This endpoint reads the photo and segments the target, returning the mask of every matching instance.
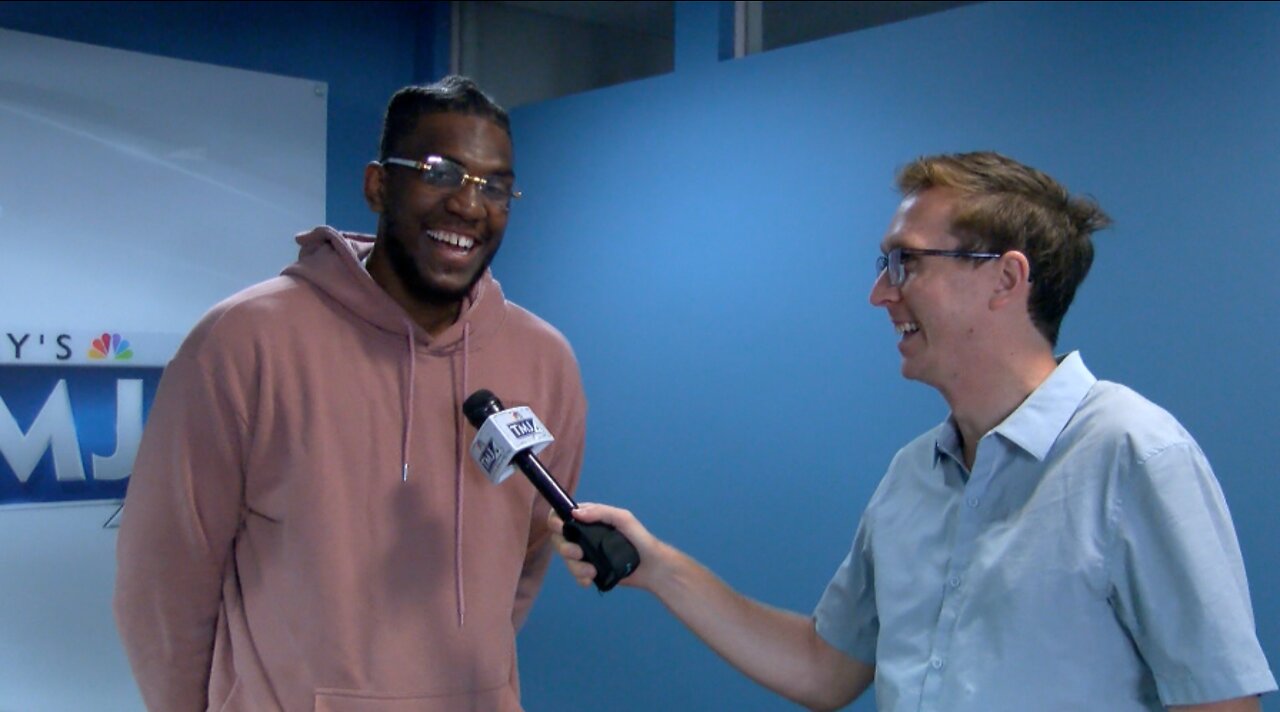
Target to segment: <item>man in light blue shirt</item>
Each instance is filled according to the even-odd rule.
[[[1222,712],[1257,711],[1257,695],[1277,688],[1257,639],[1243,564],[1226,503],[1204,454],[1172,416],[1124,386],[1095,379],[1077,352],[1054,358],[1059,325],[1093,259],[1090,235],[1110,222],[1093,202],[1073,197],[1049,176],[995,153],[922,157],[902,171],[897,182],[904,198],[883,241],[871,302],[885,309],[898,334],[903,376],[936,387],[952,409],[949,418],[899,451],[864,513],[850,553],[809,617],[768,608],[733,591],[685,554],[656,539],[625,510],[587,505],[580,519],[613,523],[638,547],[644,564],[624,583],[650,590],[720,655],[768,688],[816,710],[842,707],[875,682],[877,707],[884,712],[1041,712],[1187,710]],[[575,545],[556,539],[572,573],[585,584],[595,573]]]

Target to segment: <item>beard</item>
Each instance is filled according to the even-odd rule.
[[[490,253],[465,286],[459,289],[445,289],[426,280],[418,268],[414,259],[405,248],[402,242],[392,237],[383,241],[387,250],[387,257],[393,271],[401,283],[413,298],[427,304],[440,305],[453,304],[461,301],[469,295],[477,282],[482,277],[496,255],[497,249]]]

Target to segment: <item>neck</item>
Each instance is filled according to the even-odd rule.
[[[375,282],[398,304],[403,308],[412,321],[432,337],[438,336],[456,322],[461,312],[462,300],[443,302],[426,301],[414,296],[397,276],[392,266],[381,250],[375,248],[365,262],[366,269]]]
[[[946,388],[939,388],[951,409],[961,437],[966,468],[973,468],[978,441],[1011,414],[1042,383],[1048,378],[1057,365],[1050,348],[1020,353],[1011,349],[999,358],[986,361],[986,365],[964,376],[961,381]]]
[[[408,306],[402,302],[411,319],[432,337],[438,336],[455,323],[461,313],[461,302],[439,305],[426,305],[415,302]]]

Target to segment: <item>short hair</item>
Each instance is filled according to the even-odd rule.
[[[489,96],[470,78],[457,75],[449,75],[432,84],[407,86],[399,90],[392,96],[386,109],[379,151],[379,161],[392,157],[403,139],[412,134],[422,116],[435,113],[460,113],[491,119],[511,137],[510,121],[507,112]]]
[[[1035,327],[1056,347],[1060,324],[1093,262],[1092,233],[1111,225],[1111,220],[1092,199],[1069,195],[1068,190],[1045,173],[994,152],[974,152],[921,157],[904,167],[897,176],[897,187],[905,197],[935,187],[952,189],[961,194],[960,203],[952,220],[952,234],[961,240],[963,250],[1005,253],[1014,249],[1023,253],[1030,263],[1031,289],[1027,307]]]

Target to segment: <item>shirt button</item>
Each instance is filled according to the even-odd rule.
[[[967,500],[967,505],[971,508],[976,508],[979,504],[979,499],[976,497],[972,497]]]
[[[940,658],[934,657],[930,662],[931,667],[937,670],[942,669],[944,665],[944,661]]]
[[[949,586],[954,589],[959,587],[961,583],[961,578],[954,576],[947,581]]]

